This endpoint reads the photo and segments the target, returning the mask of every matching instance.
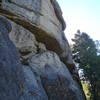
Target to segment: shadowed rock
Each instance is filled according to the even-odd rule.
[[[66,26],[64,20],[62,16],[62,12],[56,0],[0,0],[0,79],[3,81],[0,81],[0,100],[74,100],[85,100],[85,99],[81,86],[80,86],[78,74],[75,68],[75,63],[74,65],[68,42],[63,32]],[[8,21],[9,18],[9,23]],[[10,35],[10,40],[9,38]],[[19,50],[19,55],[18,53]],[[20,53],[20,58],[19,56]],[[75,76],[74,78],[72,77]]]
[[[37,74],[38,75],[39,75],[42,81],[42,84],[48,96],[48,99],[51,100],[74,100],[72,99],[77,100],[83,100],[85,99],[80,87],[78,85],[72,78],[72,77],[69,72],[65,65],[61,62],[59,58],[54,52],[47,51],[39,54],[37,54],[35,55],[30,58],[30,66]]]
[[[42,86],[41,81],[39,77],[34,75],[34,71],[33,71],[28,67],[30,66],[23,66],[20,61],[20,58],[18,52],[16,48],[13,44],[11,40],[9,38],[8,32],[12,31],[11,30],[11,24],[4,18],[0,17],[0,81],[0,100],[48,100],[48,98]]]
[[[19,100],[21,96],[23,91],[22,91],[24,87],[24,77],[23,72],[21,66],[21,62],[20,64],[18,53],[15,47],[12,42],[11,42],[9,38],[8,33],[9,32],[11,31],[11,25],[7,20],[0,17],[0,81],[1,79],[0,84],[0,100]]]

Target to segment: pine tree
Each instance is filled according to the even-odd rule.
[[[100,77],[99,79],[100,71],[100,56],[97,55],[97,50],[95,42],[89,37],[90,36],[86,34],[88,33],[83,32],[81,33],[79,29],[75,35],[74,39],[71,40],[74,42],[72,51],[74,55],[75,53],[76,55],[74,57],[75,61],[79,63],[80,67],[84,69],[86,77],[90,82],[91,86],[91,90],[90,88],[93,98],[93,100],[100,100],[100,87],[99,89],[100,85],[99,86],[100,82]]]

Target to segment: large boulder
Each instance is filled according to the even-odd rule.
[[[6,20],[0,17],[0,81],[1,79],[0,84],[0,100],[19,100],[21,96],[23,91],[22,91],[24,87],[24,76],[21,65],[18,54],[18,52],[13,44],[10,40],[8,34],[9,31],[10,33],[11,29],[11,24]]]
[[[42,85],[42,83],[39,75],[35,74],[35,71],[33,70],[28,66],[24,65],[23,67],[24,75],[26,83],[26,88],[24,90],[21,100],[24,100],[22,99],[27,100],[48,100],[48,97]]]
[[[31,33],[31,32],[19,25],[10,20],[9,20],[12,26],[12,29],[10,33],[9,34],[10,38],[13,42],[17,48],[20,54],[21,60],[23,64],[28,64],[28,59],[30,56],[31,55],[35,54],[36,53],[37,53],[38,46],[37,48],[38,44],[38,43],[35,38],[34,34]]]
[[[81,87],[79,83],[78,84],[79,80],[78,74],[75,68],[72,57],[68,42],[64,34],[64,30],[66,26],[64,20],[62,16],[62,12],[56,0],[0,0],[0,79],[3,81],[0,81],[0,100],[73,100],[71,99],[80,100],[85,100],[85,98]],[[77,77],[78,81],[75,81]]]
[[[10,33],[9,34],[10,39],[12,40],[14,44],[17,48],[20,54],[21,62],[26,65],[28,65],[29,59],[30,56],[35,54],[39,52],[45,51],[46,49],[45,45],[44,44],[37,41],[34,35],[34,34],[31,33],[31,32],[20,25],[19,25],[14,22],[10,20],[9,20],[12,26],[12,29]]]
[[[65,24],[64,20],[62,16],[62,12],[60,8],[58,2],[57,4],[56,0],[23,0],[10,0],[10,3],[9,0],[3,0],[2,2],[1,13],[8,18],[14,21],[27,29],[32,32],[35,36],[38,42],[41,42],[45,44],[48,50],[50,50],[56,52],[64,63],[71,69],[74,67],[75,67],[73,62],[72,58],[68,44],[63,38],[63,32],[65,28]],[[55,44],[56,46],[53,45]]]
[[[12,28],[11,29],[11,25],[5,18],[1,17],[0,18],[0,81],[0,100],[48,100],[48,98],[45,92],[41,83],[40,76],[36,75],[35,76],[34,70],[33,72],[29,66],[23,66],[20,61],[20,58],[18,52],[16,48],[10,39],[9,36],[8,32],[10,32]]]
[[[70,74],[70,73],[66,67],[60,60],[58,56],[53,52],[49,51],[48,51],[38,54],[35,55],[30,58],[30,66],[35,72],[36,73],[40,76],[43,86],[48,96],[48,99],[51,100],[74,100],[72,99],[77,100],[84,100],[84,96],[81,89],[75,81],[73,80],[71,75]]]

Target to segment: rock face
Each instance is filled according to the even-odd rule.
[[[11,100],[18,100],[21,94],[21,90],[22,91],[21,89],[23,88],[24,77],[21,66],[21,62],[20,64],[18,53],[15,47],[9,39],[8,34],[8,33],[11,29],[11,25],[5,20],[1,18],[0,19],[0,81],[1,79],[0,84],[0,100],[10,100],[11,97]]]
[[[49,100],[74,100],[72,99],[77,100],[81,100],[82,98],[82,92],[80,91],[78,86],[76,82],[74,81],[73,80],[68,70],[65,65],[61,62],[59,58],[54,52],[47,51],[42,53],[41,53],[31,57],[30,60],[30,67],[40,76],[43,86],[46,91]]]
[[[70,49],[69,51],[68,43],[64,43],[63,29],[65,28],[65,23],[62,16],[62,13],[58,4],[56,1],[57,0],[27,0],[29,1],[25,0],[3,0],[2,3],[2,8],[1,13],[2,11],[3,15],[14,21],[22,26],[26,28],[33,33],[38,41],[44,43],[46,45],[47,49],[53,51],[57,53],[63,62],[65,62],[68,67],[74,66],[73,63],[71,55],[71,53],[69,53]],[[55,44],[56,46],[53,45]]]
[[[81,86],[79,82],[79,78],[73,62],[68,42],[63,32],[66,26],[66,25],[62,16],[62,12],[56,0],[0,0],[0,79],[3,81],[0,81],[0,100],[74,100],[85,100],[85,97]]]
[[[0,100],[48,100],[48,99],[44,90],[41,83],[41,81],[38,77],[40,76],[35,77],[34,73],[29,67],[21,65],[20,58],[18,52],[16,48],[13,44],[11,40],[9,39],[8,32],[11,30],[11,26],[9,22],[5,19],[4,18],[0,18],[0,81]]]

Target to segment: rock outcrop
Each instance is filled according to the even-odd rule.
[[[75,66],[73,62],[71,53],[70,51],[68,42],[63,32],[66,26],[65,22],[62,16],[62,12],[56,0],[0,0],[0,79],[3,81],[0,81],[0,100],[74,100],[85,100],[85,97],[80,83],[79,80],[78,74],[75,68]]]

